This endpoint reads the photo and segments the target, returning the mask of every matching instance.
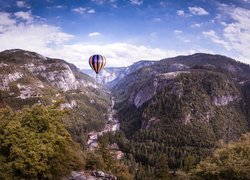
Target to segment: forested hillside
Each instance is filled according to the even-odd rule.
[[[249,132],[250,116],[250,66],[226,57],[217,55],[197,54],[166,59],[154,62],[143,61],[130,66],[124,74],[110,82],[111,92],[104,86],[95,82],[92,78],[84,74],[73,65],[61,60],[44,57],[36,53],[22,50],[9,50],[0,53],[0,165],[0,179],[55,179],[68,178],[71,173],[80,171],[91,176],[91,172],[95,170],[103,170],[109,179],[205,179],[226,179],[231,176],[237,179],[248,179],[249,153],[248,133],[242,138],[242,134]],[[97,146],[94,150],[90,150],[87,143],[92,133],[102,132],[105,125],[109,123],[110,118],[115,118],[119,131],[115,133],[106,131],[95,138]],[[115,100],[114,110],[110,99]],[[242,162],[236,164],[237,159]],[[118,159],[117,152],[121,155]]]
[[[44,57],[34,52],[17,49],[4,51],[0,53],[0,147],[0,179],[50,179],[75,178],[68,176],[74,172],[81,175],[82,178],[93,175],[90,173],[95,170],[101,170],[109,174],[111,180],[117,177],[123,179],[131,179],[127,167],[121,162],[117,160],[107,144],[103,143],[97,152],[89,152],[87,142],[90,132],[102,130],[106,124],[108,117],[108,111],[111,105],[111,95],[105,87],[97,83],[94,79],[83,73],[73,65],[68,63],[63,60]]]
[[[195,54],[197,55],[184,56],[163,60],[145,68],[140,69],[124,77],[112,90],[116,98],[116,106],[121,124],[121,133],[114,137],[110,137],[112,141],[117,142],[119,146],[127,155],[128,165],[138,164],[139,170],[134,173],[137,179],[144,179],[148,177],[161,178],[164,173],[167,178],[171,171],[173,175],[178,170],[184,170],[188,164],[194,165],[214,151],[220,140],[227,142],[238,139],[244,133],[249,132],[249,123],[248,119],[249,105],[248,96],[249,92],[248,81],[250,78],[250,71],[249,66],[235,61],[227,57],[202,54]],[[158,169],[160,159],[164,159],[166,168]]]
[[[85,143],[87,139],[87,133],[88,133],[94,130],[98,130],[104,127],[106,118],[106,114],[111,102],[107,89],[100,84],[96,83],[94,79],[83,73],[72,64],[67,63],[63,60],[44,57],[37,53],[18,49],[13,50],[7,50],[0,53],[0,106],[5,107],[10,107],[15,110],[21,109],[25,106],[31,106],[37,104],[49,105],[58,104],[61,109],[66,109],[70,110],[70,115],[63,121],[75,141],[80,143],[86,149]]]

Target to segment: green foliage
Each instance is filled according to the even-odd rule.
[[[194,157],[192,155],[188,155],[188,157],[187,155],[184,161],[185,163],[183,168],[185,172],[186,170],[187,172],[191,170],[193,168],[194,162]]]
[[[98,143],[99,147],[98,147],[97,151],[93,152],[88,152],[86,155],[86,169],[93,170],[101,170],[105,172],[108,172],[115,175],[118,179],[123,180],[128,180],[132,179],[132,175],[130,174],[127,166],[123,163],[115,158],[113,153],[111,149],[109,147],[109,141],[108,136],[104,135],[98,139]]]
[[[157,179],[163,176],[157,167],[159,161],[158,157],[164,155],[166,159],[168,168],[172,175],[176,173],[181,169],[187,172],[191,169],[203,158],[209,155],[215,148],[219,139],[222,139],[227,142],[239,138],[243,132],[247,132],[248,128],[246,115],[243,104],[236,100],[223,106],[216,106],[214,102],[214,98],[225,96],[241,96],[240,91],[232,80],[226,75],[221,73],[204,70],[194,70],[189,73],[184,73],[173,79],[162,80],[157,92],[153,98],[137,109],[129,100],[132,94],[126,94],[128,89],[128,93],[135,87],[135,94],[141,87],[141,80],[139,80],[127,88],[122,86],[118,88],[116,96],[118,100],[118,118],[121,122],[121,130],[125,133],[124,135],[118,134],[114,137],[113,141],[117,143],[123,152],[127,153],[127,161],[128,166],[138,165],[138,171],[132,171],[136,179],[144,179],[148,177]],[[124,97],[128,97],[121,100],[119,96],[122,91]],[[152,76],[151,79],[146,84],[151,84]]]
[[[196,168],[194,170],[193,169],[191,174],[194,179],[249,179],[250,177],[250,170],[249,172],[250,166],[250,133],[246,133],[240,140],[236,142],[232,142],[227,145],[224,145],[216,150],[212,155],[204,160],[198,164]]]
[[[82,152],[79,149],[78,145],[73,142],[69,134],[64,127],[62,121],[65,117],[63,112],[53,107],[37,106],[30,108],[25,108],[18,112],[14,112],[10,109],[2,109],[0,112],[0,162],[1,166],[0,171],[0,179],[57,179],[70,173],[74,169],[80,169],[83,165],[84,160]]]
[[[76,101],[77,107],[70,111],[68,117],[64,122],[66,125],[67,130],[69,131],[75,141],[81,144],[81,146],[85,149],[87,149],[86,143],[88,136],[87,136],[89,132],[94,131],[100,131],[105,125],[106,116],[107,112],[110,102],[110,100],[108,96],[103,94],[99,95],[88,93],[88,95],[85,94],[85,92],[75,93],[68,92],[62,95],[65,97],[64,101],[67,102],[71,102],[72,100]],[[91,100],[95,101],[92,103],[89,101]]]

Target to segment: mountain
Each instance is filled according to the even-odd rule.
[[[110,96],[107,89],[105,89],[101,84],[96,84],[94,79],[83,73],[73,65],[63,60],[44,57],[34,52],[31,52],[17,49],[0,52],[0,106],[3,107],[7,106],[17,110],[25,106],[31,106],[35,104],[40,104],[49,105],[58,104],[63,109],[70,109],[69,113],[71,114],[66,122],[67,128],[71,133],[75,140],[85,146],[85,142],[87,138],[87,132],[100,129],[105,126],[105,115],[110,105]]]
[[[116,141],[123,151],[130,155],[130,159],[131,163],[136,162],[141,165],[141,172],[136,172],[138,179],[148,177],[153,177],[157,178],[157,162],[160,155],[164,155],[168,162],[168,166],[174,171],[184,166],[188,157],[192,157],[193,163],[197,163],[204,157],[211,153],[216,146],[219,140],[223,140],[227,142],[238,139],[242,133],[249,131],[250,113],[249,115],[250,70],[250,66],[236,61],[228,57],[217,55],[212,55],[199,53],[194,55],[177,57],[164,59],[146,67],[137,70],[127,75],[122,79],[112,88],[112,92],[115,97],[116,103],[115,107],[118,111],[118,117],[121,124],[120,129],[126,134],[116,137]]]
[[[124,73],[126,68],[124,67],[116,67],[118,68],[112,67],[107,67],[100,71],[97,77],[97,81],[102,84],[106,84],[113,81],[118,78],[118,80],[120,76],[125,75],[122,73]],[[85,73],[94,78],[96,78],[96,73],[91,69],[83,69],[82,72]]]
[[[83,166],[88,170],[98,169],[115,174],[119,179],[132,179],[131,173],[135,179],[174,179],[180,170],[185,171],[184,176],[197,164],[204,158],[208,156],[224,142],[236,141],[244,133],[249,131],[250,125],[250,66],[221,55],[213,55],[201,53],[164,59],[160,61],[140,61],[128,67],[116,68],[105,68],[98,77],[100,84],[94,81],[96,80],[83,72],[96,76],[91,70],[79,70],[73,65],[63,60],[45,57],[33,52],[17,49],[0,52],[0,108],[2,108],[0,118],[5,123],[1,123],[0,136],[0,150],[0,159],[5,169],[0,169],[0,176],[7,177],[5,171],[12,175],[13,171],[9,166],[13,161],[10,151],[16,154],[14,161],[20,161],[23,166],[15,165],[16,170],[14,174],[19,177],[20,167],[26,174],[21,177],[30,177],[29,168],[34,167],[38,177],[42,177],[37,169],[37,164],[43,156],[42,150],[45,146],[53,150],[47,150],[44,171],[49,171],[49,175],[55,172],[50,166],[50,162],[55,163],[58,168],[58,176],[68,174],[65,169],[69,167],[68,171],[79,170]],[[98,139],[99,149],[94,152],[85,151],[89,133],[95,131],[102,131],[109,117],[107,113],[112,111],[112,117],[120,121],[120,131],[116,133],[104,133]],[[113,158],[112,146],[124,154],[123,161],[118,161]],[[60,109],[66,109],[67,116],[64,117]],[[27,153],[23,157],[19,150],[20,149]],[[60,162],[63,158],[65,161],[60,169]],[[27,162],[35,165],[26,167]],[[32,159],[35,151],[36,162]],[[59,146],[53,145],[63,140]],[[40,103],[45,106],[32,106]],[[113,98],[116,102],[113,110]],[[235,148],[236,153],[242,154]],[[218,156],[212,156],[215,160]],[[58,107],[56,112],[54,107]],[[67,156],[62,156],[66,152]],[[209,160],[204,163],[209,164]],[[223,153],[220,159],[224,157]]]
[[[115,85],[125,76],[141,68],[154,64],[154,61],[151,61],[141,60],[127,67],[108,67],[100,71],[100,72],[97,77],[99,83],[104,84],[108,87],[111,88]],[[87,69],[85,69],[81,71],[83,72],[94,78],[96,78],[96,74],[93,70]]]

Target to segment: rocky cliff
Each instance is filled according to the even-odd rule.
[[[120,120],[120,128],[125,134],[126,140],[119,141],[121,147],[139,163],[145,164],[145,169],[149,166],[157,168],[155,160],[161,154],[165,154],[169,165],[170,169],[182,168],[188,155],[192,156],[193,162],[198,162],[199,159],[207,155],[216,147],[219,140],[227,142],[237,139],[244,133],[249,131],[249,92],[250,66],[246,64],[240,63],[230,58],[218,55],[200,54],[196,54],[188,56],[181,56],[162,60],[151,65],[137,70],[127,75],[116,84],[112,89],[116,102],[115,108],[118,110],[118,117]]]
[[[108,109],[110,102],[108,91],[101,85],[95,82],[95,80],[89,76],[83,73],[73,65],[63,60],[44,57],[34,52],[25,51],[18,49],[13,50],[7,50],[0,53],[0,101],[1,107],[8,106],[15,109],[20,109],[24,106],[31,106],[38,103],[40,104],[49,105],[58,104],[63,109],[69,109],[71,114],[66,122],[68,128],[75,138],[84,145],[84,138],[87,132],[100,129],[105,126],[105,115]]]
[[[155,61],[149,61],[141,60],[143,61],[139,61],[127,67],[107,67],[101,71],[100,72],[97,77],[96,75],[94,71],[87,69],[82,70],[82,72],[86,73],[92,77],[94,78],[98,77],[97,78],[98,82],[105,85],[110,88],[111,88],[117,84],[121,79],[127,75],[141,68],[149,66],[155,63],[153,62]]]

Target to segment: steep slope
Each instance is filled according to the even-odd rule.
[[[250,125],[250,81],[246,81],[242,83],[242,89],[244,96],[246,109],[246,113],[248,118],[249,127]]]
[[[195,54],[190,56],[182,56],[174,58],[165,59],[147,67],[142,68],[124,77],[117,85],[113,87],[112,91],[116,99],[116,106],[121,125],[121,129],[125,134],[126,138],[121,136],[117,140],[122,150],[131,155],[130,159],[134,160],[143,165],[142,171],[145,173],[146,169],[154,168],[151,173],[154,178],[157,159],[161,153],[166,155],[168,160],[168,164],[171,169],[181,168],[185,162],[185,158],[191,155],[194,162],[198,162],[199,159],[209,154],[216,145],[220,138],[227,142],[239,138],[241,134],[249,130],[248,122],[249,102],[249,88],[247,80],[250,80],[250,66],[233,60],[224,56],[203,54]]]
[[[13,50],[8,50],[0,53],[0,102],[1,106],[9,106],[14,109],[20,109],[24,106],[30,106],[38,103],[46,105],[58,104],[62,109],[69,108],[70,119],[66,120],[65,123],[73,136],[77,141],[84,145],[86,140],[84,137],[87,137],[86,132],[101,129],[105,124],[105,115],[110,104],[110,101],[108,92],[103,86],[95,83],[94,79],[85,74],[84,74],[73,65],[61,60],[44,57],[36,53],[17,49]]]
[[[201,53],[197,53],[189,56],[179,56],[177,57],[164,59],[155,65],[154,69],[157,71],[176,71],[175,67],[185,66],[194,69],[205,69],[212,70],[229,74],[232,76],[239,78],[249,78],[250,74],[250,65],[245,64],[228,57],[219,55],[213,55]]]
[[[111,88],[117,84],[122,78],[131,73],[143,67],[146,67],[151,65],[154,64],[154,61],[149,61],[141,60],[127,67],[108,67],[102,70],[98,75],[98,82],[104,84],[108,87]],[[85,73],[86,73],[92,77],[95,78],[96,76],[95,72],[91,70],[87,69],[81,71]]]

